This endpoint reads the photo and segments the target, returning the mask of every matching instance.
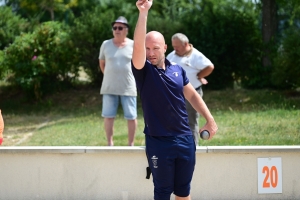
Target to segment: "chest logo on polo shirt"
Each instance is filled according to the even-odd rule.
[[[178,72],[173,72],[173,73],[177,78],[179,74]]]
[[[158,156],[157,158],[154,154],[151,158],[153,165],[154,168],[158,168]]]
[[[191,67],[190,61],[188,60],[186,60],[185,62],[185,66],[186,65],[189,67]]]

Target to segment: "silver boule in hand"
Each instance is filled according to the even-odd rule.
[[[210,133],[206,130],[205,130],[200,133],[200,137],[204,140],[208,140],[210,136]]]

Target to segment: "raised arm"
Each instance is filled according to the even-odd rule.
[[[133,37],[134,43],[132,59],[133,64],[136,69],[142,69],[144,66],[146,59],[146,50],[145,45],[147,20],[149,10],[152,5],[153,0],[137,0],[136,5],[139,10],[139,14],[138,19],[134,33],[134,39]]]

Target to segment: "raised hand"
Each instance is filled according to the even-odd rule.
[[[140,12],[144,11],[148,11],[152,5],[153,1],[154,0],[138,0],[136,3],[136,5]]]

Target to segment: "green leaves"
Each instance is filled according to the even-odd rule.
[[[13,81],[22,88],[27,91],[28,94],[33,94],[36,99],[41,99],[44,93],[47,93],[58,89],[63,82],[69,82],[78,75],[78,67],[79,60],[73,44],[70,40],[68,29],[58,22],[48,22],[43,24],[42,24],[32,33],[23,34],[16,38],[15,42],[7,48],[5,50],[6,55],[4,61],[4,65],[9,67],[13,71],[14,75]],[[75,75],[75,77],[69,77],[70,73]]]
[[[15,79],[9,78],[33,95],[35,90],[44,91],[36,94],[46,93],[59,89],[65,83],[72,83],[78,74],[79,65],[87,72],[92,83],[99,87],[102,81],[102,74],[99,70],[99,49],[103,41],[113,37],[111,30],[111,22],[121,15],[126,17],[130,25],[128,37],[132,37],[138,14],[135,3],[130,0],[71,0],[67,1],[59,0],[6,0],[8,6],[0,6],[0,51],[0,77],[3,78],[7,71],[12,71]],[[208,78],[209,83],[206,87],[213,89],[223,89],[232,86],[234,82],[239,82],[244,88],[262,88],[269,87],[271,80],[276,87],[299,87],[298,79],[299,75],[299,49],[297,45],[299,38],[296,33],[290,33],[282,31],[293,25],[298,33],[300,28],[296,26],[300,16],[300,0],[276,0],[278,7],[279,33],[285,36],[283,40],[279,37],[267,46],[263,46],[261,32],[261,1],[241,0],[175,0],[170,4],[169,0],[155,1],[149,13],[148,24],[148,31],[156,30],[162,33],[168,46],[167,53],[172,52],[171,36],[177,32],[181,32],[187,35],[191,43],[215,64],[215,70]],[[270,50],[271,61],[274,61],[275,67],[262,68],[263,48]],[[40,23],[53,20],[57,22]],[[14,8],[14,14],[9,6]],[[277,46],[281,46],[278,52]],[[46,83],[48,80],[51,84]]]
[[[183,31],[189,38],[194,47],[196,48],[209,58],[214,63],[215,68],[212,74],[207,77],[209,83],[206,87],[213,89],[219,89],[232,88],[234,81],[240,80],[249,73],[251,66],[260,64],[260,61],[255,58],[260,57],[261,37],[258,27],[256,25],[256,19],[248,12],[244,12],[244,7],[251,6],[245,4],[241,7],[236,3],[231,4],[226,1],[222,1],[220,5],[210,0],[205,0],[200,3],[184,17],[181,22],[184,28]],[[254,11],[254,7],[252,4],[252,8]]]
[[[300,87],[300,42],[299,37],[300,39],[300,33],[298,29],[292,27],[285,32],[285,36],[282,43],[282,46],[279,48],[277,57],[275,59],[275,65],[274,70],[272,74],[272,78],[273,82],[277,87],[282,88],[295,88]]]
[[[23,31],[25,31],[28,25],[28,24],[27,20],[23,19],[18,15],[15,15],[10,7],[0,6],[0,50],[4,49],[6,47],[11,43],[13,43],[15,37],[19,35]]]

